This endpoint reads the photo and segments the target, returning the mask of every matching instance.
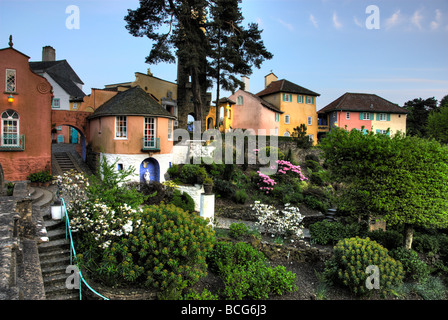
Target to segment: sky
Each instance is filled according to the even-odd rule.
[[[285,79],[318,93],[317,111],[347,92],[369,93],[376,94],[401,106],[410,99],[435,97],[439,102],[448,92],[448,0],[243,0],[241,6],[245,24],[256,22],[263,31],[262,36],[265,46],[273,55],[273,59],[264,62],[260,69],[254,69],[250,79],[249,92],[256,93],[264,89],[264,76],[272,72],[280,79]],[[31,61],[41,61],[42,47],[49,45],[56,49],[56,60],[66,59],[84,83],[83,92],[91,94],[91,88],[102,88],[107,84],[133,81],[135,72],[147,73],[148,67],[156,77],[176,82],[176,64],[149,65],[144,62],[152,43],[149,39],[133,37],[126,29],[124,19],[128,9],[136,9],[139,5],[139,0],[0,0],[0,48],[8,47],[9,35],[13,36],[14,48],[29,56]],[[232,93],[221,92],[221,97]]]

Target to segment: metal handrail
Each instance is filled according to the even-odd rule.
[[[72,264],[73,259],[73,255],[76,259],[76,252],[70,226],[70,220],[69,222],[68,212],[66,208],[65,202],[63,198],[61,198],[61,212],[63,212],[62,219],[64,220],[65,218],[66,226],[66,240],[69,236],[70,238],[70,264]],[[109,300],[109,299],[100,294],[93,289],[87,282],[82,275],[81,269],[80,271],[78,267],[78,269],[80,278],[87,288],[91,290],[92,292],[105,300]],[[80,300],[82,300],[81,284],[79,287]]]

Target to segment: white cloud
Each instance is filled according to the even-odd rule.
[[[277,19],[277,21],[289,30],[292,31],[294,31],[294,26],[291,24],[286,22],[281,19]]]
[[[387,19],[385,23],[386,27],[386,29],[389,29],[395,26],[400,22],[401,16],[400,10],[397,10],[391,17]]]
[[[434,19],[431,23],[431,28],[432,30],[436,30],[440,27],[442,18],[442,14],[440,10],[438,9],[436,9],[435,12],[435,21]]]
[[[411,19],[412,24],[413,24],[418,27],[418,29],[422,30],[422,26],[421,23],[424,17],[422,15],[420,10],[416,10],[414,14]]]
[[[354,18],[354,23],[358,26],[362,28],[363,27],[364,27],[362,23],[360,22],[356,16]]]
[[[318,23],[316,19],[313,14],[310,14],[309,18],[312,23],[316,29],[317,27],[318,29]]]
[[[333,23],[334,27],[338,29],[342,28],[342,26],[341,22],[340,22],[338,17],[335,11],[333,14]]]

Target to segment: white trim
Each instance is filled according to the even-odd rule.
[[[128,131],[127,129],[128,125],[128,121],[127,116],[115,116],[115,129],[114,140],[127,140],[128,138],[127,133],[128,135]],[[117,118],[124,118],[125,120],[125,130],[126,136],[124,137],[117,137]]]
[[[284,118],[284,123],[286,124],[290,124],[290,115],[285,115]]]

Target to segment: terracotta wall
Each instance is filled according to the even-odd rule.
[[[44,78],[32,72],[29,67],[29,57],[11,48],[0,50],[0,114],[9,109],[14,110],[19,113],[20,119],[19,127],[20,135],[25,135],[25,147],[24,151],[0,151],[0,162],[3,168],[6,180],[15,181],[26,180],[28,174],[47,169],[51,171],[51,87],[48,81]],[[14,95],[14,102],[10,103],[7,100],[9,94],[4,93],[6,88],[5,84],[6,78],[5,73],[7,69],[15,69],[17,82],[16,93]]]

